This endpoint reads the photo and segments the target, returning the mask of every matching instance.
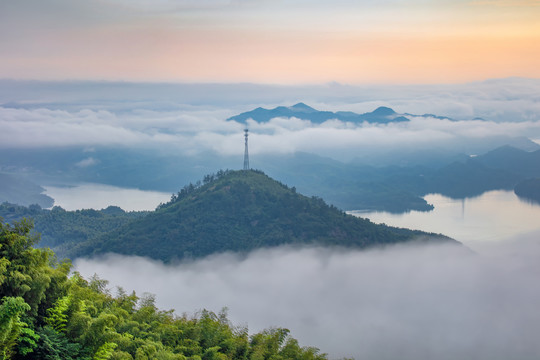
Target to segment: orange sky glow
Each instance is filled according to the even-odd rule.
[[[387,0],[361,5],[348,1],[281,2],[249,1],[157,1],[142,0],[131,2],[119,0],[84,1],[80,2],[20,0],[19,5],[0,5],[0,78],[61,80],[70,79],[188,82],[251,82],[283,84],[337,82],[356,84],[365,83],[453,83],[514,76],[540,78],[540,1],[409,1]]]

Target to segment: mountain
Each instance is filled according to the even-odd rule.
[[[54,204],[54,200],[50,197],[44,194],[45,189],[38,185],[21,177],[8,174],[0,173],[0,203],[7,202],[28,206],[29,205],[36,204],[43,207],[50,207]]]
[[[540,150],[530,151],[521,150],[512,146],[503,146],[477,157],[477,160],[486,166],[504,170],[515,174],[525,178],[534,177],[540,177]]]
[[[204,184],[198,187],[191,185],[185,187],[170,201],[145,217],[135,220],[101,237],[79,244],[65,253],[71,257],[89,256],[111,252],[129,255],[145,256],[166,261],[185,258],[198,258],[211,254],[229,251],[245,253],[255,249],[284,245],[313,245],[363,248],[404,242],[422,238],[431,241],[454,241],[444,236],[374,224],[367,220],[348,215],[316,197],[311,198],[298,194],[295,188],[290,188],[272,179],[261,172],[251,171],[223,171],[214,176],[206,176]]]
[[[389,107],[380,107],[372,112],[361,114],[343,111],[336,112],[326,111],[319,111],[303,103],[299,103],[289,107],[281,106],[271,109],[266,109],[259,107],[253,110],[239,114],[228,119],[240,122],[246,122],[247,119],[252,119],[260,123],[269,121],[273,118],[281,117],[284,118],[289,118],[293,117],[304,120],[308,120],[314,123],[320,124],[328,120],[335,119],[347,122],[352,122],[385,123],[410,121],[407,118],[397,113]]]
[[[126,212],[119,207],[113,206],[100,210],[88,209],[72,211],[67,211],[57,206],[53,207],[51,210],[43,209],[37,205],[31,205],[27,207],[3,202],[0,206],[0,217],[9,223],[26,218],[32,219],[34,224],[34,231],[40,234],[40,246],[53,248],[60,251],[71,243],[81,242],[91,239],[109,232],[127,223],[136,218],[142,217],[148,213],[147,211],[135,212]]]
[[[515,186],[514,191],[517,196],[521,198],[540,205],[540,178],[535,178],[533,179],[527,179],[519,183]]]
[[[464,162],[455,162],[441,168],[432,173],[428,180],[426,188],[424,190],[425,193],[438,193],[453,198],[461,198],[478,196],[487,191],[500,189],[511,190],[520,179],[518,175],[514,174],[503,169],[492,168],[488,167],[474,157]]]

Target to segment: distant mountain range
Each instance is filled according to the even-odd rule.
[[[319,111],[303,103],[298,103],[289,107],[281,106],[271,109],[267,109],[260,107],[250,111],[239,114],[228,119],[240,122],[246,122],[249,118],[260,123],[267,122],[273,118],[281,117],[282,118],[291,118],[293,117],[304,120],[308,120],[314,123],[319,124],[331,119],[335,119],[346,122],[362,123],[363,122],[384,124],[394,122],[405,122],[410,120],[403,115],[396,113],[393,109],[386,107],[380,107],[372,112],[362,114],[346,111],[330,112],[332,111]]]
[[[540,155],[539,146],[529,140],[513,142],[524,145],[524,150],[509,146],[504,146],[475,157],[464,154],[455,154],[434,150],[412,153],[402,150],[403,164],[390,166],[375,162],[369,165],[361,161],[347,163],[309,153],[279,154],[259,154],[254,159],[255,166],[262,169],[270,176],[298,189],[302,194],[319,196],[343,210],[377,210],[397,213],[413,210],[427,211],[433,208],[421,197],[430,192],[436,192],[456,198],[479,195],[485,191],[500,189],[512,190],[518,182],[528,178],[540,177]],[[3,150],[3,157],[0,161],[4,168],[16,169],[17,163],[27,178],[32,174],[34,182],[39,181],[43,184],[93,182],[125,187],[171,192],[220,168],[238,168],[242,161],[237,156],[221,157],[214,154],[186,157],[120,149],[97,148],[91,155],[98,160],[96,165],[89,167],[81,167],[74,165],[89,156],[81,149],[67,149]],[[44,203],[35,198],[27,199],[29,194],[38,195],[43,189],[35,185],[32,189],[17,192],[25,197],[0,198],[0,200],[26,205],[37,203],[44,207],[52,206],[52,198]],[[2,185],[0,191],[8,189],[7,185]],[[10,184],[24,185],[10,180]],[[17,194],[10,190],[9,195]]]

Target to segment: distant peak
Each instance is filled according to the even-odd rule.
[[[394,110],[388,107],[380,106],[382,107],[379,107],[371,113],[378,116],[386,116],[395,115],[396,113]]]
[[[302,102],[300,102],[290,107],[292,109],[299,111],[316,111],[315,109],[309,106]]]

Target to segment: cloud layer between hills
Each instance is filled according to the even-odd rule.
[[[356,251],[316,248],[280,248],[257,251],[243,258],[230,254],[223,254],[192,262],[169,265],[143,258],[112,255],[97,259],[78,259],[75,268],[87,277],[95,273],[110,281],[111,286],[121,285],[127,290],[135,289],[139,295],[147,291],[157,295],[157,305],[164,309],[173,308],[180,312],[192,313],[203,308],[216,311],[228,306],[231,320],[238,325],[249,325],[250,333],[274,326],[289,328],[302,345],[317,346],[332,358],[350,356],[360,359],[486,359],[533,358],[540,353],[540,346],[536,340],[540,327],[540,318],[537,308],[540,298],[540,289],[536,284],[540,266],[537,260],[540,250],[537,240],[539,234],[531,234],[528,238],[483,246],[478,254],[458,246],[427,246],[411,245],[390,247],[384,250]]]

